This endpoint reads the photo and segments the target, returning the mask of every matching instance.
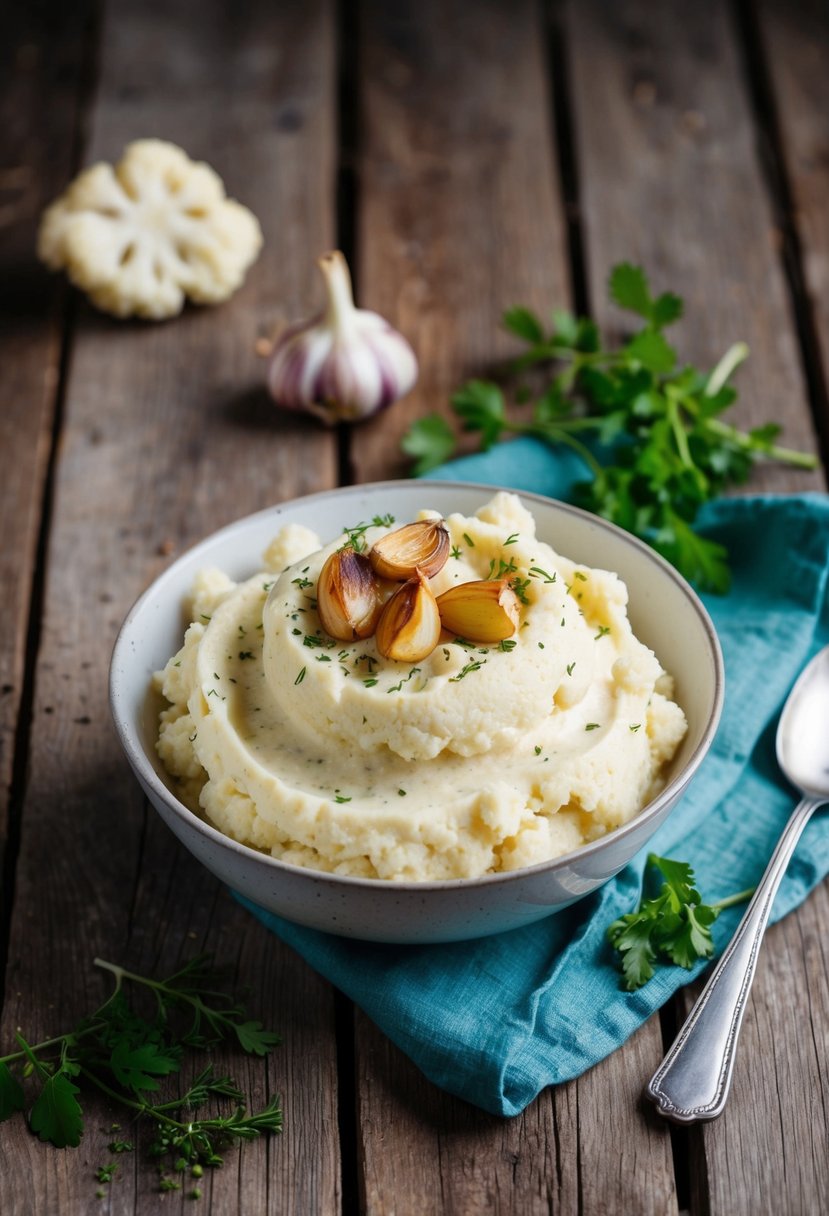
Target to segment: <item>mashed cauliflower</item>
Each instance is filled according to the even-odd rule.
[[[216,569],[202,572],[193,588],[190,624],[181,649],[155,679],[169,706],[161,712],[158,750],[181,798],[229,836],[293,864],[340,874],[409,881],[464,878],[529,866],[574,850],[631,820],[662,787],[663,771],[686,733],[685,714],[672,698],[672,682],[653,653],[634,637],[626,614],[627,589],[615,574],[571,563],[536,538],[533,518],[514,494],[498,493],[472,517],[447,517],[453,555],[430,583],[436,596],[457,583],[508,574],[523,601],[515,637],[495,645],[471,645],[445,633],[432,655],[414,665],[381,658],[372,638],[347,644],[325,635],[316,612],[315,588],[324,560],[343,543],[343,536],[324,546],[308,529],[289,524],[265,553],[265,572],[237,585]],[[360,533],[367,548],[392,528],[372,525]]]

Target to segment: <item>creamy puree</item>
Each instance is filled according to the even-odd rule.
[[[292,863],[330,872],[394,880],[458,879],[527,866],[564,854],[632,819],[664,784],[663,771],[687,730],[683,711],[673,700],[673,684],[653,653],[633,636],[627,615],[627,589],[616,574],[573,563],[536,538],[533,518],[514,495],[498,493],[472,517],[448,516],[453,555],[430,583],[436,596],[456,583],[497,576],[505,565],[523,600],[515,637],[497,645],[462,645],[446,633],[430,657],[411,666],[379,657],[373,638],[348,644],[325,635],[315,609],[317,577],[327,557],[346,541],[344,534],[324,547],[310,531],[293,524],[282,530],[265,554],[265,571],[237,585],[216,569],[202,572],[195,583],[184,646],[155,678],[169,705],[161,714],[158,750],[183,799],[229,836]],[[406,519],[389,526],[369,526],[362,535],[367,547]]]

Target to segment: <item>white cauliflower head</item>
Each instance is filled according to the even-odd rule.
[[[101,162],[82,172],[43,214],[38,239],[38,255],[51,269],[65,269],[74,284],[87,293],[96,307],[120,317],[134,315],[159,320],[180,313],[186,297],[196,303],[211,304],[224,300],[238,288],[263,243],[257,218],[245,207],[226,196],[221,178],[205,163],[191,161],[183,150],[163,140],[147,139],[130,143],[116,167]]]

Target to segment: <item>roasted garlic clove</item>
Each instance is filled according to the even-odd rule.
[[[374,544],[369,556],[373,568],[381,577],[394,580],[412,579],[418,570],[427,578],[431,578],[442,569],[448,558],[450,547],[449,534],[444,521],[430,519],[409,524],[389,533]]]
[[[425,577],[419,571],[416,576],[399,588],[385,604],[377,624],[375,638],[378,651],[385,657],[398,661],[414,663],[427,657],[437,645],[441,630],[441,623],[436,600]]]
[[[381,608],[378,581],[366,556],[347,546],[332,554],[323,565],[317,584],[317,606],[321,624],[327,633],[339,640],[349,641],[369,637],[374,631]]]
[[[471,641],[485,643],[496,643],[512,636],[519,625],[520,601],[506,579],[495,580],[472,581],[457,585],[440,595],[436,601],[443,627],[449,631]]]

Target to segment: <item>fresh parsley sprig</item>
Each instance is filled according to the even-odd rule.
[[[217,985],[217,975],[208,957],[197,957],[163,980],[152,979],[96,958],[95,964],[115,977],[113,991],[96,1011],[66,1032],[34,1045],[17,1033],[17,1050],[0,1057],[0,1121],[28,1108],[29,1127],[42,1139],[58,1147],[77,1147],[84,1131],[83,1112],[79,1099],[84,1086],[94,1087],[128,1110],[151,1121],[155,1132],[148,1151],[158,1158],[170,1153],[190,1165],[221,1165],[221,1150],[228,1145],[282,1129],[280,1098],[275,1095],[260,1112],[247,1113],[243,1094],[230,1077],[216,1075],[211,1064],[204,1068],[179,1096],[159,1103],[153,1099],[165,1078],[181,1072],[185,1049],[204,1050],[229,1039],[249,1054],[264,1056],[280,1042],[279,1036],[248,1015],[243,1005]],[[128,987],[151,993],[154,1006],[151,1015],[138,1011],[127,997]],[[195,1112],[219,1098],[234,1104],[231,1113],[202,1119]],[[27,1100],[24,1085],[35,1084],[35,1098]],[[118,1141],[112,1151],[127,1151],[128,1141]]]
[[[704,904],[695,884],[694,872],[688,863],[648,854],[646,873],[656,871],[663,879],[661,887],[653,898],[641,898],[637,909],[612,922],[607,931],[608,939],[619,956],[624,986],[629,991],[635,991],[653,977],[655,963],[667,961],[690,970],[698,959],[711,957],[714,948],[710,928],[723,909],[745,901],[753,895],[753,889],[743,891],[712,904]]]
[[[723,421],[721,416],[738,396],[728,381],[749,350],[742,342],[732,346],[710,373],[680,363],[663,330],[682,316],[683,300],[669,292],[654,297],[643,269],[623,262],[613,268],[609,282],[609,296],[618,306],[640,317],[642,327],[616,349],[603,348],[596,323],[561,310],[553,313],[551,330],[528,308],[512,308],[503,317],[505,327],[527,347],[507,368],[520,403],[529,397],[522,376],[532,368],[552,369],[546,388],[535,399],[529,421],[508,415],[504,390],[491,380],[470,380],[450,399],[464,431],[475,432],[484,451],[509,434],[531,435],[575,451],[592,476],[577,488],[580,504],[646,540],[701,588],[723,593],[729,585],[726,548],[693,530],[700,507],[731,485],[746,482],[755,461],[768,458],[806,469],[816,468],[816,457],[776,445],[780,426],[769,424],[744,432]],[[449,458],[456,449],[455,433],[444,418],[434,414],[416,421],[403,438],[403,450],[414,459],[413,473],[420,476]]]

